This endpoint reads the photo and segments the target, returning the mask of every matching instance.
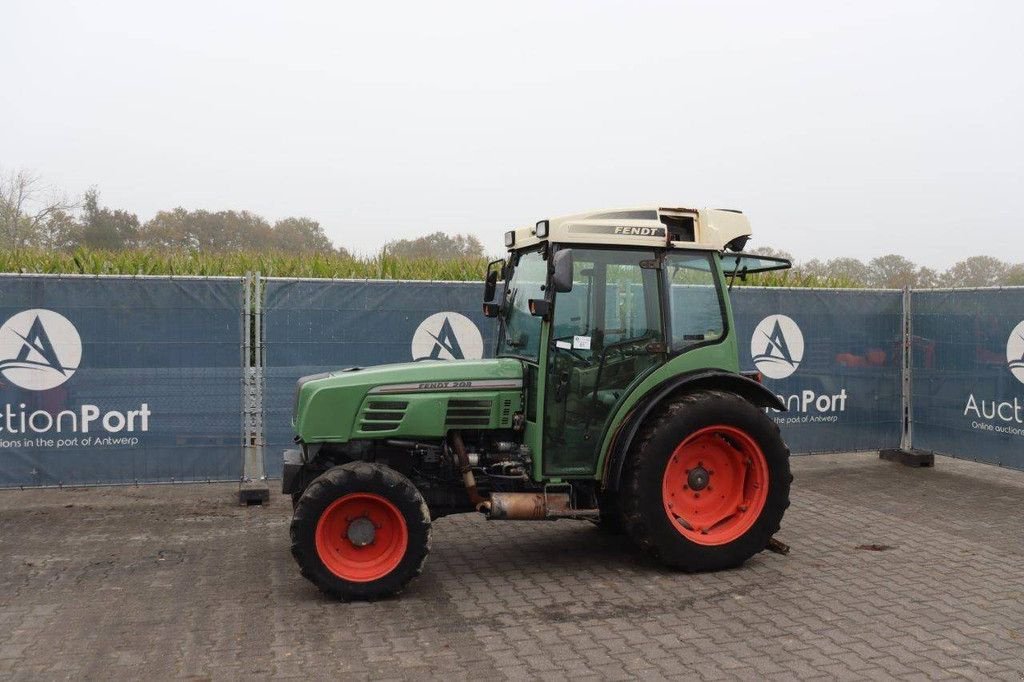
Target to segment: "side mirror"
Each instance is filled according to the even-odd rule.
[[[489,262],[485,278],[484,301],[486,303],[493,301],[496,293],[497,283],[504,269],[504,261],[500,260]]]
[[[484,295],[484,301],[487,302],[493,301],[496,293],[497,281],[497,271],[489,271],[486,276],[485,280]]]
[[[571,249],[561,249],[554,254],[553,261],[553,266],[552,287],[555,292],[560,293],[570,292],[573,287],[573,253]]]
[[[545,299],[529,299],[528,304],[529,310],[532,316],[540,317],[544,319],[548,319],[550,313],[551,303]]]
[[[496,303],[492,303],[485,302],[483,305],[483,313],[485,317],[490,318],[494,318],[498,317],[500,310],[500,305]]]

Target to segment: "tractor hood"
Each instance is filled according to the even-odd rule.
[[[479,360],[428,361],[345,369],[304,377],[297,381],[293,425],[300,440],[308,443],[321,441],[344,442],[354,437],[392,437],[400,435],[432,435],[438,427],[432,427],[423,433],[411,433],[409,429],[424,431],[416,416],[425,417],[426,406],[432,404],[443,428],[447,397],[451,395],[468,398],[493,399],[499,393],[512,392],[518,396],[522,392],[523,367],[521,361],[508,358]],[[384,428],[390,424],[379,411],[397,415],[400,428]],[[376,425],[367,421],[380,421]]]

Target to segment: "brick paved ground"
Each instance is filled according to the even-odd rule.
[[[368,605],[330,603],[298,575],[287,549],[288,504],[277,494],[268,508],[237,508],[230,485],[0,492],[0,677],[10,679],[325,677],[348,680],[370,678],[687,678],[976,678],[1024,680],[1024,474],[939,458],[935,470],[907,469],[868,454],[796,459],[794,501],[779,537],[794,546],[788,557],[763,552],[741,570],[694,576],[669,572],[583,522],[501,524],[466,515],[438,521],[426,572],[401,598]],[[855,549],[872,542],[893,546],[884,552]]]

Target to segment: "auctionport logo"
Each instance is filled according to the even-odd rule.
[[[756,326],[751,341],[751,355],[756,368],[766,377],[773,379],[784,379],[794,375],[804,358],[805,342],[802,332],[796,322],[786,315],[774,314],[765,318]],[[848,395],[844,386],[837,391],[820,393],[820,386],[814,388],[802,388],[792,395],[777,394],[785,406],[786,414],[773,417],[779,424],[814,423],[835,423],[846,410]]]
[[[972,417],[971,428],[981,431],[1010,436],[1024,437],[1024,401],[1018,396],[1009,397],[1003,396],[990,399],[982,395],[980,399],[972,392],[968,396],[963,413],[963,417]],[[1015,378],[1024,383],[1024,321],[1021,321],[1011,332],[1007,342],[1007,358],[1008,368]]]
[[[29,309],[13,315],[0,328],[0,374],[11,383],[21,388],[34,391],[45,391],[59,386],[71,378],[81,361],[82,351],[81,339],[75,327],[68,319],[56,312],[44,309]]]
[[[457,312],[441,312],[432,315],[423,320],[414,333],[411,346],[413,360],[434,359],[480,359],[483,355],[483,341],[479,328],[467,317]]]
[[[36,409],[30,407],[31,400],[14,404],[0,404],[0,449],[132,446],[137,445],[140,439],[133,434],[147,432],[152,413],[147,403],[141,403],[137,409],[110,410],[91,403]],[[69,380],[79,367],[83,351],[81,339],[75,326],[61,314],[45,309],[29,309],[11,316],[0,328],[0,376],[14,386],[31,391],[46,391],[60,386]]]
[[[777,314],[765,318],[756,326],[751,341],[751,351],[754,364],[764,376],[774,379],[784,379],[795,373],[804,356],[804,337],[797,323],[788,316]]]
[[[1007,359],[1010,371],[1020,381],[1024,384],[1024,321],[1021,321],[1011,333],[1007,343]]]

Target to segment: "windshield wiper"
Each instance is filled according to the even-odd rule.
[[[499,327],[498,333],[499,345],[507,345],[511,347],[520,347],[516,344],[508,341],[508,333],[507,320],[514,303],[515,298],[518,292],[517,288],[508,291],[498,317]]]

